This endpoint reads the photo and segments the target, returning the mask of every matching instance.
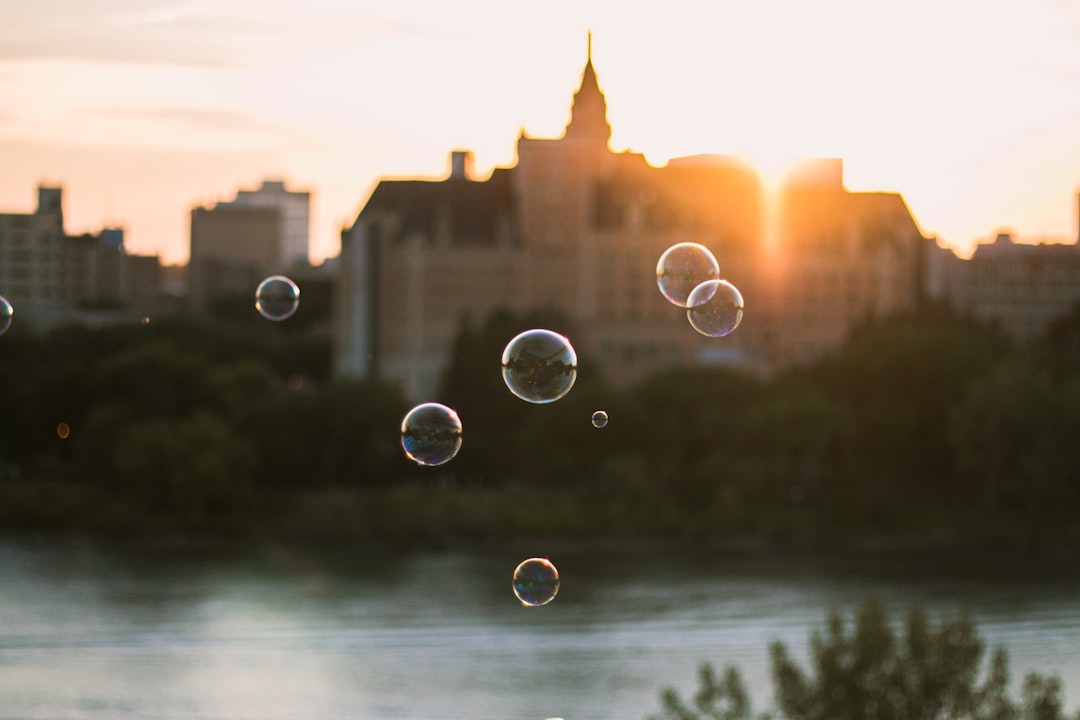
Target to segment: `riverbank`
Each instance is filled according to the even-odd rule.
[[[362,543],[409,549],[476,549],[495,544],[622,551],[634,548],[656,550],[689,548],[728,553],[793,552],[1042,551],[1048,548],[1080,548],[1080,530],[1070,513],[1048,511],[1034,519],[1026,512],[982,512],[963,507],[911,504],[862,511],[810,505],[762,506],[756,512],[726,513],[716,507],[683,507],[671,499],[631,494],[527,490],[491,490],[409,485],[379,490],[331,490],[257,494],[246,505],[198,515],[137,506],[122,496],[109,496],[74,483],[11,481],[0,484],[0,532],[10,537],[82,537],[117,542],[192,545],[265,540],[311,546]]]

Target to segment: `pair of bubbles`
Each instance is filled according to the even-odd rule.
[[[710,337],[723,337],[734,331],[741,322],[743,315],[743,298],[739,290],[730,282],[720,278],[719,265],[713,254],[704,246],[696,243],[684,242],[671,246],[661,255],[656,268],[657,282],[662,295],[672,304],[686,309],[689,322],[697,332]]]
[[[506,345],[501,358],[502,377],[512,394],[535,405],[554,402],[566,395],[575,383],[577,374],[577,355],[568,338],[551,330],[533,329],[518,334]],[[401,427],[401,439],[403,450],[409,459],[422,466],[435,466],[445,464],[455,457],[462,445],[462,422],[456,411],[442,403],[428,402],[416,406],[405,415]],[[592,414],[591,421],[594,427],[603,429],[609,422],[607,411],[599,410]]]

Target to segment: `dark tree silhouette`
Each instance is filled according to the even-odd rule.
[[[801,668],[781,642],[771,645],[772,673],[779,716],[792,720],[1055,720],[1066,720],[1062,708],[1062,689],[1059,679],[1031,673],[1026,677],[1019,703],[1008,696],[1008,657],[1003,649],[995,650],[980,681],[985,645],[968,617],[946,618],[935,626],[918,606],[907,612],[902,633],[891,628],[883,603],[871,598],[861,605],[850,628],[838,610],[829,613],[824,632],[814,631],[811,640],[810,670]],[[689,706],[672,687],[661,691],[662,712],[649,720],[750,720],[753,716],[748,697],[737,668],[728,668],[721,680],[707,662],[700,667],[700,687]]]

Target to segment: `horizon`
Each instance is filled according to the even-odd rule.
[[[962,1],[943,8],[924,0],[901,7],[836,0],[810,7],[784,0],[753,6],[700,8],[676,1],[655,17],[601,0],[556,3],[542,15],[475,0],[450,8],[405,4],[392,9],[333,0],[304,5],[289,0],[269,8],[244,0],[224,3],[110,0],[89,9],[68,0],[5,8],[9,19],[0,30],[0,91],[10,102],[0,110],[0,212],[32,212],[38,184],[59,184],[65,188],[65,223],[72,234],[120,225],[131,253],[160,254],[164,264],[186,263],[189,213],[276,178],[313,195],[309,256],[317,263],[338,253],[339,230],[351,224],[381,178],[443,179],[452,149],[473,150],[475,179],[515,163],[516,138],[561,136],[585,62],[587,31],[593,31],[593,59],[613,130],[611,150],[641,152],[653,166],[691,154],[742,154],[769,164],[788,157],[840,157],[850,191],[888,191],[902,194],[922,230],[962,256],[1004,231],[1020,242],[1076,242],[1080,155],[1080,58],[1070,51],[1080,40],[1080,8],[1052,0],[989,7]]]

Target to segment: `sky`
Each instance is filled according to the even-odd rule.
[[[848,189],[900,191],[923,230],[964,255],[1005,228],[1024,241],[1076,241],[1080,161],[1080,4],[1074,0],[910,0],[888,3],[877,0],[667,0],[663,3],[561,0],[525,4],[500,1],[364,0],[0,0],[0,212],[32,212],[38,183],[63,184],[69,233],[123,225],[129,252],[161,255],[164,262],[186,262],[190,208],[226,200],[270,177],[312,192],[311,257],[316,262],[338,253],[340,229],[352,222],[380,178],[444,178],[451,149],[472,149],[478,177],[514,162],[518,134],[554,138],[562,133],[586,57],[586,33],[593,31],[593,62],[607,99],[613,149],[641,151],[653,165],[697,153],[743,153],[771,167],[789,157],[842,156]]]

